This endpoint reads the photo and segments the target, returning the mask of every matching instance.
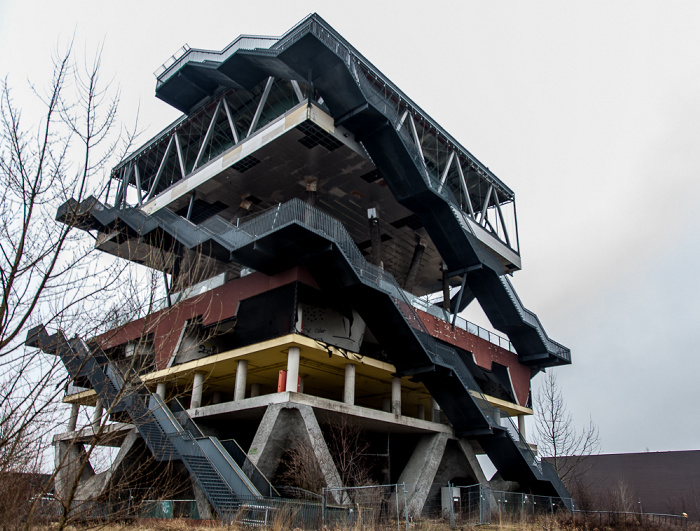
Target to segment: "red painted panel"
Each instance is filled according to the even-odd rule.
[[[214,324],[234,316],[239,302],[248,298],[297,281],[318,289],[317,285],[306,268],[296,267],[276,275],[270,276],[258,272],[229,282],[224,285],[182,302],[172,308],[159,311],[101,335],[96,338],[103,348],[111,348],[131,341],[135,341],[148,334],[153,334],[155,354],[156,368],[161,369],[166,367],[169,360],[173,354],[185,322],[197,316],[202,316],[203,325]]]
[[[453,329],[450,323],[437,318],[423,311],[415,309],[431,336],[473,353],[476,364],[484,369],[491,370],[493,362],[508,367],[518,403],[522,405],[526,404],[529,392],[531,371],[529,367],[519,363],[517,355],[484,339],[457,327]]]

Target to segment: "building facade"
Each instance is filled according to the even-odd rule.
[[[245,497],[276,494],[271,485],[285,467],[285,452],[295,445],[307,447],[326,487],[342,486],[344,479],[332,438],[341,426],[353,426],[374,456],[369,476],[377,483],[407,483],[409,510],[416,515],[439,496],[439,484],[487,483],[476,456],[485,453],[497,468],[499,484],[543,495],[568,496],[552,467],[537,460],[524,435],[524,416],[531,415],[530,380],[538,371],[570,362],[570,350],[550,339],[535,315],[524,307],[507,277],[521,268],[514,193],[315,13],[280,37],[240,36],[222,51],[185,49],[157,73],[156,96],[183,112],[182,116],[113,169],[105,196],[63,205],[57,219],[95,234],[97,249],[163,272],[168,294],[160,309],[86,342],[48,334],[41,326],[31,332],[27,343],[61,356],[74,382],[64,400],[74,406],[67,432],[55,437],[57,464],[80,455],[107,414],[111,444],[121,449],[107,473],[82,472],[80,497],[107,491],[138,448],[147,448],[158,463],[177,463],[182,477],[191,476],[193,493],[222,516]],[[470,304],[479,304],[499,335],[471,324],[457,315]],[[94,408],[95,428],[75,426],[79,407]],[[60,472],[57,491],[75,479],[76,471],[67,466]]]

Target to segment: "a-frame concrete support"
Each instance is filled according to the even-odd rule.
[[[300,441],[304,444],[309,444],[324,479],[327,487],[338,488],[343,486],[339,475],[313,410],[310,406],[299,404],[273,404],[268,407],[261,421],[250,448],[248,455],[252,463],[257,466],[266,477],[273,478],[278,468],[285,448],[289,448],[291,443],[296,440]]]
[[[489,484],[476,457],[476,453],[468,440],[451,438],[445,433],[436,433],[423,436],[417,445],[412,455],[397,482],[406,484],[408,513],[415,516],[420,515],[429,500],[439,496],[439,487],[456,478],[473,478],[473,483]]]

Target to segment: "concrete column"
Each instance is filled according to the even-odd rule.
[[[163,382],[161,382],[157,384],[156,394],[161,397],[161,399],[165,400],[166,398],[166,384]]]
[[[77,426],[77,422],[79,411],[79,404],[72,404],[71,409],[68,425],[68,431],[75,431]]]
[[[194,375],[192,393],[190,405],[190,409],[198,408],[201,406],[203,389],[204,383],[204,378],[205,374],[201,372],[196,372]]]
[[[217,404],[221,403],[222,399],[222,397],[221,392],[217,392],[219,391],[213,393],[213,395],[212,400],[213,404]]]
[[[391,409],[392,413],[396,415],[401,415],[401,377],[392,377],[392,388]]]
[[[268,477],[272,477],[279,466],[285,449],[289,445],[289,441],[301,441],[309,451],[308,457],[310,466],[317,466],[326,485],[332,488],[342,486],[341,480],[312,407],[304,405],[271,404],[266,410],[251,444],[248,454],[251,464],[257,466],[262,473]],[[331,492],[331,500],[335,503],[341,503],[347,496]],[[250,465],[246,464],[243,468],[246,472]]]
[[[95,408],[93,414],[92,424],[93,430],[97,430],[101,424],[103,412],[103,405],[102,401],[98,398],[96,402]]]
[[[260,384],[256,383],[255,383],[251,385],[250,393],[250,397],[255,397],[260,396]]]
[[[445,433],[434,433],[436,434],[423,435],[419,440],[410,458],[397,481],[406,485],[407,502],[409,514],[421,514],[424,506],[432,487],[445,453],[449,436]]]
[[[525,419],[525,415],[519,415],[518,418],[518,426],[520,434],[522,440],[526,441],[526,432]]]
[[[246,390],[247,380],[247,376],[248,360],[239,360],[237,364],[234,398],[235,401],[239,401],[244,399]]]
[[[389,398],[383,398],[382,401],[382,410],[386,412],[390,412],[391,410],[391,399]]]
[[[356,370],[355,365],[351,363],[345,364],[345,375],[344,392],[343,399],[344,403],[350,405],[354,405],[355,401],[355,392]]]
[[[288,354],[286,389],[287,392],[297,392],[299,374],[300,358],[300,347],[290,347]]]
[[[501,424],[502,426],[501,419],[501,410],[497,408],[493,407],[493,418],[494,422],[500,426]]]
[[[421,420],[424,420],[425,418],[425,407],[423,404],[419,404],[417,407],[417,418]]]
[[[298,389],[300,393],[303,393],[304,391],[305,376],[301,376],[299,379],[299,389]]]
[[[440,408],[438,404],[433,397],[431,399],[432,421],[435,422],[440,422]]]

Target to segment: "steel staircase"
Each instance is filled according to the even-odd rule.
[[[78,338],[67,340],[60,331],[53,335],[48,334],[42,324],[29,331],[26,345],[39,348],[46,353],[59,356],[73,379],[79,382],[89,382],[109,413],[126,413],[156,459],[160,461],[181,460],[220,517],[225,520],[231,520],[242,504],[262,497],[258,490],[216,437],[204,437],[183,409],[178,415],[186,415],[185,429],[159,395],[150,393],[133,372],[122,375],[99,346],[87,344]],[[250,462],[246,468],[259,472]],[[270,485],[269,495],[276,494]]]
[[[279,262],[280,254],[293,254],[291,259],[299,261],[315,247],[320,251],[306,265],[320,284],[349,300],[366,322],[381,320],[385,325],[373,332],[380,343],[393,346],[388,352],[399,374],[412,377],[423,382],[446,414],[458,435],[476,437],[504,476],[543,493],[568,499],[568,493],[556,474],[550,474],[545,463],[540,463],[525,441],[513,439],[511,433],[500,424],[468,368],[455,349],[434,339],[428,332],[404,292],[391,274],[372,264],[368,263],[342,224],[337,220],[298,199],[294,199],[237,226],[216,216],[196,225],[164,208],[149,217],[137,209],[108,208],[91,199],[87,204],[67,206],[65,211],[81,214],[73,221],[86,226],[104,229],[120,222],[143,238],[156,230],[165,231],[187,248],[204,245],[249,267],[271,274],[295,264],[286,261]],[[290,241],[296,242],[298,253],[274,252],[276,245],[288,246]],[[334,251],[327,252],[329,241]]]

